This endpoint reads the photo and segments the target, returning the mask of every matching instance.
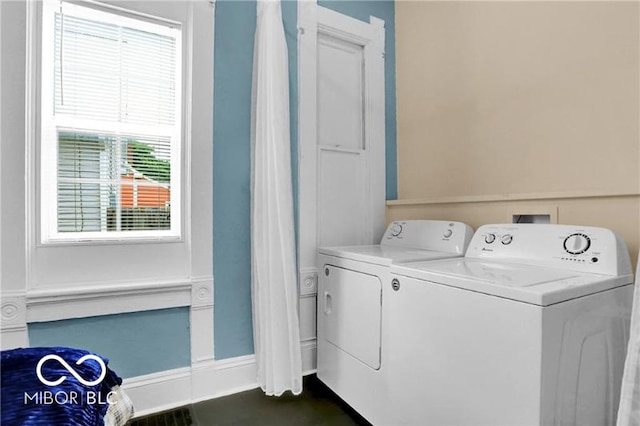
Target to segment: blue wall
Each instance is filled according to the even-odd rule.
[[[147,374],[191,365],[190,357],[190,318],[189,307],[177,308],[113,315],[28,324],[28,330],[31,347],[56,346],[64,346],[80,348],[95,352],[109,359],[109,366],[119,375],[124,378]]]
[[[216,3],[215,44],[214,119],[214,239],[215,335],[215,358],[222,359],[253,353],[251,301],[250,204],[250,130],[253,42],[256,20],[255,1],[220,0]],[[396,152],[395,21],[393,1],[320,1],[320,5],[368,22],[370,14],[384,20],[386,28],[386,125],[387,199],[397,199]],[[297,6],[295,1],[283,1],[282,6],[285,33],[289,51],[291,130],[293,185],[297,188],[297,155],[298,150],[297,123]],[[294,193],[294,205],[298,204]]]
[[[250,200],[250,132],[253,42],[256,19],[256,6],[254,2],[236,1],[217,1],[216,8],[214,65],[214,132],[213,155],[213,255],[215,316],[214,322],[215,358],[220,359],[253,353],[251,305]]]

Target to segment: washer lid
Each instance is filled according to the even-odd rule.
[[[390,271],[396,274],[483,293],[541,306],[546,306],[631,283],[631,276],[610,276],[595,274],[588,274],[572,271],[511,263],[464,258],[431,262],[414,262],[394,267]]]
[[[384,245],[369,245],[334,247],[323,247],[319,249],[319,254],[329,255],[347,259],[387,266],[397,263],[410,262],[425,260],[445,259],[455,257],[460,257],[460,255],[446,252],[409,248],[382,244]]]

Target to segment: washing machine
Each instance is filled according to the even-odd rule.
[[[469,226],[459,222],[415,220],[391,222],[378,245],[369,245],[342,247],[325,247],[319,249],[318,324],[317,377],[366,419],[374,424],[379,422],[379,412],[385,396],[384,367],[381,358],[385,345],[382,336],[382,326],[385,316],[385,297],[391,290],[382,284],[390,282],[389,273],[390,265],[413,261],[462,257],[474,231]]]
[[[398,425],[580,425],[614,425],[628,337],[633,281],[628,252],[624,242],[608,229],[578,226],[531,224],[482,225],[476,232],[463,258],[430,262],[416,262],[390,266],[390,279],[383,286],[392,290],[385,301],[388,305],[384,334],[386,374],[388,379],[387,416],[380,423]]]

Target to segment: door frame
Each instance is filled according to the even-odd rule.
[[[384,65],[385,25],[384,20],[371,16],[368,23],[317,5],[316,0],[300,0],[298,4],[298,86],[299,91],[298,114],[299,118],[298,175],[298,207],[299,217],[298,240],[298,260],[301,326],[308,329],[308,321],[315,323],[315,300],[317,291],[318,273],[317,265],[318,223],[317,207],[318,199],[317,95],[317,42],[319,32],[364,47],[364,143],[367,150],[367,166],[366,187],[370,216],[366,218],[371,225],[367,238],[372,244],[377,243],[384,230],[385,218],[385,73]],[[315,342],[315,336],[305,339]]]

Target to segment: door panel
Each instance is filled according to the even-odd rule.
[[[363,101],[364,53],[363,46],[320,33],[318,37],[318,144],[328,146],[353,149],[364,149],[364,105]]]
[[[380,367],[381,315],[381,280],[376,276],[329,265],[325,265],[325,272],[322,277],[325,284],[321,286],[323,292],[319,306],[319,314],[323,332],[321,337],[377,371]]]
[[[318,226],[318,246],[331,246],[365,244],[369,243],[369,217],[365,176],[365,165],[361,154],[319,149]]]

